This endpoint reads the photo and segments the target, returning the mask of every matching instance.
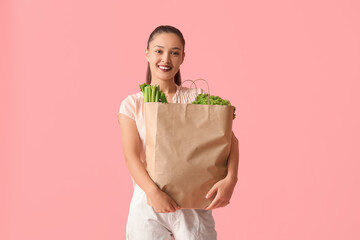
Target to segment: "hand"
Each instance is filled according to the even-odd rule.
[[[211,188],[206,197],[206,198],[210,198],[215,192],[217,194],[211,203],[207,208],[204,209],[208,210],[213,209],[226,206],[226,205],[230,204],[230,199],[232,195],[235,186],[237,182],[237,179],[228,176],[223,179],[219,181]]]
[[[156,190],[147,194],[147,204],[153,207],[154,211],[157,212],[161,213],[174,212],[177,210],[181,209],[177,204],[168,194],[164,192],[159,189],[156,189]]]

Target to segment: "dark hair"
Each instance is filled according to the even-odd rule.
[[[156,28],[153,31],[150,35],[147,44],[147,49],[149,49],[149,44],[154,38],[157,34],[164,33],[173,33],[177,35],[180,39],[183,45],[183,52],[185,48],[185,41],[183,36],[181,32],[176,28],[172,26],[168,25],[161,25]],[[149,62],[148,64],[146,74],[146,82],[147,84],[151,84],[151,72]],[[175,73],[174,79],[175,83],[180,86],[181,84],[181,79],[180,68],[176,74]]]

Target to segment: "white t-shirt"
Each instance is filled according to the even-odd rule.
[[[140,154],[140,158],[146,169],[146,158],[145,154],[146,144],[146,132],[144,114],[143,109],[143,93],[140,91],[137,93],[129,95],[122,101],[120,106],[119,113],[124,114],[134,120],[136,124],[138,131],[142,144],[142,148]],[[189,104],[194,101],[197,95],[201,93],[207,93],[201,88],[195,88],[181,87],[177,85],[176,84],[177,90],[172,100],[173,103],[185,103]],[[135,183],[133,178],[131,177],[133,182],[133,186],[135,187]]]

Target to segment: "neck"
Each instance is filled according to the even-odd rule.
[[[160,90],[164,92],[167,95],[171,94],[175,94],[177,89],[177,87],[173,79],[169,81],[170,80],[162,80],[152,79],[151,85],[159,85]]]

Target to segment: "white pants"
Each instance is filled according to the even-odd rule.
[[[151,206],[147,204],[147,198],[145,192],[137,185],[135,185],[134,192],[131,200],[128,218],[126,228],[126,240],[169,240],[173,239],[178,240],[217,240],[217,233],[215,229],[215,223],[212,214],[212,210],[196,209],[181,209],[174,212],[160,213],[155,212]]]

